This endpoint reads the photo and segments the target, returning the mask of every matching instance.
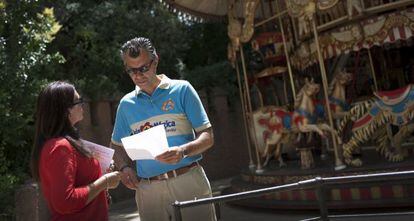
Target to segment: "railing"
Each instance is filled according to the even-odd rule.
[[[325,190],[326,186],[330,185],[350,183],[355,183],[381,181],[401,180],[414,179],[414,170],[411,171],[407,171],[384,173],[335,177],[327,177],[325,178],[319,177],[295,183],[277,186],[255,190],[238,193],[219,196],[201,199],[180,202],[176,201],[173,205],[174,213],[176,221],[181,221],[182,219],[181,209],[184,208],[207,204],[249,199],[265,195],[271,193],[292,190],[297,190],[303,188],[315,188],[318,203],[321,216],[312,218],[305,220],[322,220],[326,221],[330,218],[351,218],[356,216],[357,214],[335,215],[332,216],[328,215],[328,211],[326,203]],[[395,215],[398,213],[378,213],[374,214],[358,214],[360,216],[384,216]],[[414,215],[414,212],[402,212],[397,215]]]

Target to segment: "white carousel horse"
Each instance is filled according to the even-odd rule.
[[[305,85],[300,91],[297,95],[295,102],[295,107],[294,105],[295,110],[292,117],[294,123],[297,127],[300,132],[316,132],[324,138],[324,132],[332,132],[336,134],[335,130],[325,123],[318,123],[318,115],[316,111],[313,97],[318,93],[320,89],[320,84],[314,83],[313,78],[310,82],[306,79]]]
[[[253,113],[252,119],[254,124],[255,131],[258,142],[258,146],[261,157],[265,157],[264,167],[266,166],[272,156],[279,160],[279,165],[281,166],[285,165],[281,156],[282,143],[293,142],[293,137],[299,133],[304,133],[315,132],[324,137],[326,131],[333,132],[336,136],[336,131],[334,130],[328,125],[324,123],[318,123],[313,98],[320,90],[320,85],[306,79],[305,84],[299,92],[295,100],[294,111],[293,113],[288,112],[286,108],[270,106],[271,107],[264,107]]]

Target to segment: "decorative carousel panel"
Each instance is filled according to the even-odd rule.
[[[282,34],[278,32],[266,32],[264,33],[260,33],[253,37],[251,43],[253,50],[259,51],[263,58],[265,63],[270,64],[275,64],[277,63],[285,60],[285,58],[283,50],[283,41]]]
[[[333,31],[321,34],[319,38],[320,44],[324,59],[330,58],[353,51],[357,51],[377,45],[377,46],[394,43],[398,41],[405,41],[413,37],[414,29],[414,8],[409,8],[402,11],[391,13],[373,18],[367,19],[357,23],[341,27]],[[315,51],[313,46],[315,41],[312,39],[301,43],[302,44],[296,50],[292,59],[292,64],[298,68],[303,69],[316,62],[317,62]]]
[[[320,43],[323,49],[325,58],[329,58],[342,53],[347,53],[352,50],[357,51],[363,48],[369,48],[375,45],[383,45],[389,43],[393,43],[399,40],[407,40],[413,36],[414,28],[414,8],[411,8],[404,11],[393,13],[387,15],[365,20],[360,23],[344,27],[325,36],[325,41]]]

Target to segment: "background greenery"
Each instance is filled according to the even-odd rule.
[[[213,24],[205,23],[200,24],[181,20],[156,1],[148,0],[124,0],[120,1],[84,0],[0,0],[0,85],[0,200],[0,220],[13,219],[14,192],[18,186],[30,178],[28,171],[29,154],[32,144],[35,101],[40,88],[48,82],[55,80],[67,80],[75,84],[82,94],[92,100],[114,99],[131,90],[133,86],[128,76],[124,73],[118,50],[122,43],[136,36],[146,36],[153,40],[160,58],[158,71],[172,78],[188,79],[198,90],[205,90],[210,97],[215,87],[223,88],[231,95],[236,94],[234,74],[226,60],[226,47],[227,43],[226,24],[220,23]]]

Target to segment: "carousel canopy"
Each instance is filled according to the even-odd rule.
[[[194,20],[213,21],[226,21],[228,12],[228,3],[234,1],[235,5],[236,17],[243,17],[244,13],[244,8],[243,3],[246,1],[222,0],[160,0],[168,9],[176,13],[183,13]],[[269,17],[274,14],[275,5],[277,0],[268,1],[269,6],[263,6],[258,10],[256,10],[255,18],[260,19]],[[284,4],[281,0],[279,4]]]
[[[175,11],[180,11],[195,17],[200,18],[205,20],[216,21],[224,20],[227,13],[227,0],[161,0],[170,10]]]

